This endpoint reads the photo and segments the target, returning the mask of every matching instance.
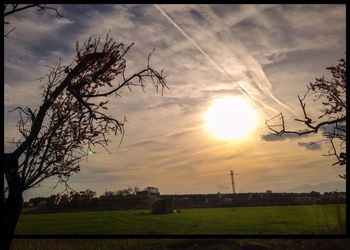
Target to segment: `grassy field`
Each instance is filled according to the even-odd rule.
[[[21,215],[16,231],[17,234],[311,234],[328,232],[336,230],[339,232],[339,228],[345,228],[345,205],[309,205],[305,206],[279,206],[257,207],[222,208],[183,209],[177,214],[154,215],[148,210],[132,210],[110,211],[64,213],[46,214],[25,214]]]
[[[51,239],[41,240],[15,239],[12,245],[11,250],[91,250],[158,250],[156,249],[165,250],[287,250],[285,249],[292,250],[347,250],[350,243],[350,239],[296,239],[292,240],[288,239],[269,239],[260,240],[254,239],[236,240],[214,239],[210,240],[204,239],[171,239],[173,240],[157,239],[130,240],[126,239],[125,240],[85,239],[70,239],[72,240],[64,239]]]

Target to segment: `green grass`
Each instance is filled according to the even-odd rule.
[[[350,239],[274,239],[247,239],[243,240],[237,239],[170,239],[134,239],[130,240],[126,239],[113,239],[111,240],[101,239],[20,239],[14,239],[11,250],[92,250],[154,250],[158,249],[165,250],[243,250],[286,250],[327,250],[331,249],[338,250],[347,250],[350,243]]]
[[[132,210],[110,211],[64,213],[46,214],[25,214],[21,215],[16,231],[17,234],[311,234],[328,232],[334,230],[338,231],[340,227],[345,228],[345,205],[336,205],[308,205],[304,206],[278,206],[256,207],[222,208],[182,209],[180,213],[176,214],[155,215],[151,214],[149,210]]]

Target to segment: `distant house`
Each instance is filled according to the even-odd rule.
[[[154,187],[146,187],[145,190],[146,192],[147,190],[148,194],[160,194],[158,188]]]
[[[136,195],[141,196],[149,196],[158,195],[156,196],[160,195],[159,190],[159,189],[155,187],[147,187],[142,191],[140,191],[136,192]]]
[[[137,197],[142,197],[147,198],[149,202],[149,206],[153,206],[151,205],[158,200],[159,200],[160,194],[158,188],[154,187],[147,187],[142,191],[135,192]]]

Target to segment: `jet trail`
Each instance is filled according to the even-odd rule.
[[[225,73],[221,67],[214,62],[206,52],[202,50],[198,44],[174,22],[157,4],[154,4],[157,9],[179,30],[196,48],[214,65],[221,73],[225,74]]]
[[[168,19],[187,39],[202,53],[220,73],[224,74],[230,77],[232,76],[226,72],[226,70],[221,67],[204,51],[201,48],[192,38],[175,23],[160,7],[156,4],[153,5],[160,11],[162,15]],[[243,94],[251,100],[256,107],[263,111],[266,116],[269,117],[255,102],[256,101],[253,101],[258,99],[251,96],[250,96],[246,89],[239,83],[238,84],[238,85],[242,94]],[[264,103],[259,100],[258,102],[264,105],[264,107],[276,113],[280,113],[277,110]]]

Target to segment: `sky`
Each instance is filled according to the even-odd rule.
[[[340,181],[338,175],[343,173],[343,169],[331,165],[335,160],[321,155],[328,150],[323,144],[308,149],[304,145],[321,138],[317,135],[303,138],[272,136],[264,121],[282,112],[290,129],[303,128],[292,120],[302,115],[297,96],[305,93],[307,84],[316,78],[327,74],[325,67],[335,65],[339,59],[345,56],[345,40],[346,18],[345,5],[54,5],[63,17],[57,17],[54,12],[27,10],[9,17],[10,24],[5,26],[5,32],[15,28],[5,39],[5,85],[5,152],[11,152],[14,146],[7,142],[19,136],[15,126],[18,119],[17,112],[7,112],[18,106],[39,107],[41,98],[40,86],[44,84],[36,79],[48,72],[48,65],[53,65],[60,59],[67,64],[74,58],[76,41],[84,42],[90,37],[105,37],[107,33],[117,41],[127,44],[135,43],[127,55],[127,73],[131,74],[147,65],[147,56],[155,49],[151,57],[151,66],[159,70],[164,69],[168,89],[164,89],[163,95],[148,81],[144,92],[138,88],[123,91],[121,97],[111,100],[109,113],[121,120],[126,116],[125,136],[119,148],[120,137],[113,137],[108,152],[101,148],[92,149],[96,152],[81,164],[83,170],[70,178],[70,186],[76,190],[93,189],[99,196],[107,190],[113,191],[131,186],[145,187],[150,186],[158,187],[161,194],[174,194],[231,192],[230,170],[234,171],[237,192],[262,192],[269,190],[280,192],[299,186]],[[215,100],[239,95],[251,104],[258,117],[253,131],[247,136],[238,140],[231,140],[219,138],[209,132],[205,122],[205,114]],[[46,196],[59,192],[64,188],[60,186],[52,190],[57,178],[49,178],[38,187],[25,192],[25,197]],[[310,112],[317,110],[317,106],[310,104]],[[238,124],[242,121],[237,117]]]

